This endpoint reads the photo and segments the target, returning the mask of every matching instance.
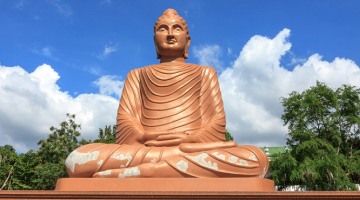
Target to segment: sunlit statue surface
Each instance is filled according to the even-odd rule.
[[[185,63],[190,43],[190,38],[187,23],[172,9],[167,9],[155,24],[154,29],[155,34],[154,38],[156,50],[161,63],[133,70],[129,73],[125,82],[119,106],[117,117],[116,144],[107,144],[95,143],[82,146],[71,153],[66,160],[67,170],[70,177],[161,177],[200,177],[264,177],[268,169],[268,158],[259,148],[252,146],[239,146],[234,142],[225,142],[225,127],[226,123],[223,103],[216,72],[212,67],[208,67]]]

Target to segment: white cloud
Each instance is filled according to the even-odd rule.
[[[103,55],[106,56],[107,56],[111,54],[112,53],[117,51],[117,48],[114,46],[107,46],[104,48]]]
[[[97,65],[92,65],[94,66],[84,66],[82,69],[87,72],[94,75],[98,76],[102,75],[103,71],[101,67]]]
[[[117,51],[117,46],[115,45],[111,45],[107,44],[104,48],[102,52],[97,56],[98,58],[103,60],[104,59],[106,58]]]
[[[41,54],[45,56],[50,57],[52,56],[52,52],[50,48],[48,47],[44,47],[43,49],[42,47]]]
[[[30,50],[34,53],[38,55],[44,56],[45,57],[50,58],[54,60],[58,60],[54,55],[54,51],[56,50],[52,47],[50,46],[46,46],[40,49],[36,49]]]
[[[76,122],[82,124],[82,137],[92,139],[96,137],[99,128],[115,124],[116,113],[118,105],[118,99],[108,96],[100,94],[81,94],[75,98],[71,96],[65,91],[61,91],[57,83],[60,77],[58,73],[49,65],[43,64],[30,73],[27,72],[19,66],[13,67],[0,66],[0,145],[9,144],[14,146],[18,151],[22,152],[26,151],[30,148],[36,148],[37,141],[46,137],[50,133],[49,126],[57,126],[60,122],[65,120],[66,113],[76,114]],[[113,88],[114,91],[121,91],[121,88]],[[117,85],[122,88],[122,83]]]
[[[120,80],[120,77],[112,75],[106,75],[101,77],[93,83],[100,89],[100,94],[104,95],[113,96],[120,98],[124,82]]]
[[[291,66],[300,65],[306,62],[307,59],[303,58],[292,57],[289,64],[287,65]]]
[[[222,63],[220,59],[221,54],[222,56],[222,51],[220,46],[216,45],[205,45],[203,46],[195,46],[193,52],[195,56],[199,61],[199,64],[208,66],[212,66],[216,68],[217,70],[222,71],[223,64]]]
[[[334,89],[344,84],[351,84],[360,87],[360,68],[352,60],[341,58],[335,58],[332,62],[324,61],[319,54],[315,54],[304,60],[291,71],[289,71],[282,66],[280,62],[281,58],[290,51],[291,43],[287,41],[290,35],[290,30],[285,29],[281,31],[273,39],[257,35],[252,37],[243,48],[240,54],[231,67],[227,68],[219,75],[219,79],[227,117],[227,128],[234,136],[236,141],[241,144],[250,144],[264,146],[285,145],[285,137],[287,132],[287,128],[283,126],[283,122],[280,117],[283,111],[280,101],[280,97],[287,97],[290,92],[295,91],[302,91],[316,84],[317,80],[325,83]]]

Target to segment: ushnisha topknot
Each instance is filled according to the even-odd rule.
[[[163,13],[158,19],[155,23],[154,28],[154,32],[156,32],[157,27],[161,21],[165,19],[166,18],[177,18],[182,24],[184,28],[188,35],[189,33],[189,32],[187,24],[185,20],[180,16],[178,14],[176,10],[170,8],[166,10]]]

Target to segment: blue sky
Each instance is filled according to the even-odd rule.
[[[139,1],[92,0],[82,1],[60,0],[0,0],[0,78],[0,99],[0,145],[10,143],[22,151],[36,147],[36,141],[47,136],[50,125],[56,125],[65,118],[65,112],[77,113],[82,124],[85,137],[95,137],[98,129],[108,124],[114,124],[117,103],[126,74],[132,69],[158,62],[153,45],[153,24],[165,9],[174,8],[188,23],[192,40],[188,62],[214,66],[218,73],[225,103],[229,128],[239,143],[244,142],[257,145],[284,145],[286,130],[279,118],[282,111],[278,99],[294,90],[301,91],[314,84],[315,80],[321,80],[336,88],[344,83],[360,86],[359,74],[360,52],[360,0],[294,0],[290,1],[244,0],[210,1],[206,0],[188,1]],[[266,85],[279,92],[267,93]],[[267,126],[262,129],[253,121],[258,121]],[[31,128],[30,124],[41,128]],[[257,135],[251,139],[247,135]],[[23,100],[15,101],[9,97]]]

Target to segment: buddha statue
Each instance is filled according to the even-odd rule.
[[[154,40],[159,63],[130,71],[126,79],[120,101],[117,115],[116,144],[107,144],[95,143],[82,146],[72,152],[66,160],[66,166],[69,176],[74,178],[95,177],[115,177],[120,178],[137,177],[170,178],[185,177],[201,178],[222,177],[264,177],[268,169],[268,159],[264,152],[255,146],[240,146],[234,142],[226,142],[225,137],[225,127],[226,123],[223,103],[216,72],[212,67],[202,66],[186,63],[191,39],[186,22],[174,9],[168,9],[159,18],[154,26]]]

